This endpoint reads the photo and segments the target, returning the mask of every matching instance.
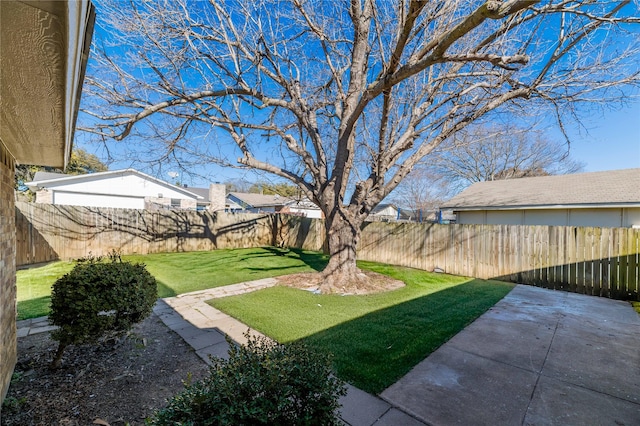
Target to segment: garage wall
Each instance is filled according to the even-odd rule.
[[[512,210],[461,211],[457,213],[457,223],[464,224],[509,225],[532,225],[598,227],[631,227],[635,225],[640,226],[640,208],[610,208],[596,209],[546,209]]]
[[[523,223],[526,225],[548,225],[565,226],[569,223],[568,218],[568,209],[561,209],[559,210],[530,210],[523,212]]]
[[[126,208],[137,209],[145,209],[144,197],[104,195],[100,194],[84,194],[60,191],[53,191],[52,204],[77,206],[96,207]]]
[[[456,213],[456,224],[486,224],[485,211],[460,211]]]
[[[499,224],[514,225],[519,225],[523,223],[524,213],[521,211],[487,211],[484,224],[495,225]]]
[[[623,227],[623,222],[622,218],[623,214],[623,209],[573,209],[569,211],[569,216],[568,220],[570,225],[575,226],[582,226],[615,227]]]
[[[138,175],[127,171],[122,173],[106,176],[95,176],[90,174],[77,177],[70,182],[61,181],[47,185],[51,190],[68,192],[109,195],[115,193],[127,196],[137,197],[154,196],[161,194],[165,198],[173,198],[180,199],[192,197],[182,192],[168,186],[159,184],[159,183],[145,179]]]
[[[631,227],[635,226],[640,227],[640,208],[628,208],[624,209],[623,216],[623,226],[627,227]]]

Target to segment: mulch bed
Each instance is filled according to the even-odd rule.
[[[51,340],[47,332],[18,339],[18,360],[11,385],[2,408],[0,423],[5,426],[18,425],[50,425],[63,426],[100,424],[113,426],[124,425],[143,425],[145,419],[166,405],[166,400],[183,389],[183,380],[200,380],[208,373],[208,367],[179,336],[167,328],[157,316],[152,314],[149,318],[137,325],[126,338],[116,341],[108,341],[96,346],[68,347],[59,370],[49,370],[49,364],[57,347],[57,342]]]

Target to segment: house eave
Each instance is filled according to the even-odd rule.
[[[95,11],[91,1],[85,0],[64,2],[51,0],[5,0],[0,2],[0,24],[2,31],[0,46],[1,91],[0,96],[0,139],[18,163],[43,165],[62,168],[66,166],[71,153],[76,121],[95,20]]]
[[[494,211],[499,210],[544,210],[567,209],[585,209],[620,208],[640,208],[640,203],[587,203],[583,204],[570,204],[536,205],[520,205],[498,206],[441,206],[440,210],[467,211],[481,211],[490,210]]]

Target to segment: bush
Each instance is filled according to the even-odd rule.
[[[82,259],[71,271],[60,278],[54,283],[51,296],[51,309],[49,317],[50,323],[60,328],[52,332],[52,337],[59,342],[58,350],[51,367],[59,366],[63,351],[70,344],[94,343],[103,338],[116,336],[129,330],[135,324],[149,315],[157,298],[157,284],[155,278],[148,272],[143,264],[134,264],[122,261],[118,253],[112,253],[106,262],[99,258]]]
[[[265,339],[247,336],[248,342],[246,346],[237,347],[230,341],[229,359],[211,358],[213,364],[208,377],[194,384],[186,384],[185,390],[170,400],[168,406],[156,414],[149,424],[159,426],[180,424],[187,425],[328,425],[341,424],[336,414],[339,407],[338,398],[347,393],[344,384],[332,374],[329,357],[312,351],[301,343],[284,345],[271,342]]]

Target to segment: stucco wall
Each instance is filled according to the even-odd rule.
[[[16,288],[15,265],[15,248],[16,244],[15,223],[14,181],[15,161],[0,140],[0,402],[5,397],[15,365],[17,352],[16,329]]]
[[[457,213],[458,217],[457,224],[496,224],[521,225],[581,226],[600,227],[631,227],[635,225],[640,225],[640,208],[606,208],[598,209],[547,209],[513,210],[463,211]]]

